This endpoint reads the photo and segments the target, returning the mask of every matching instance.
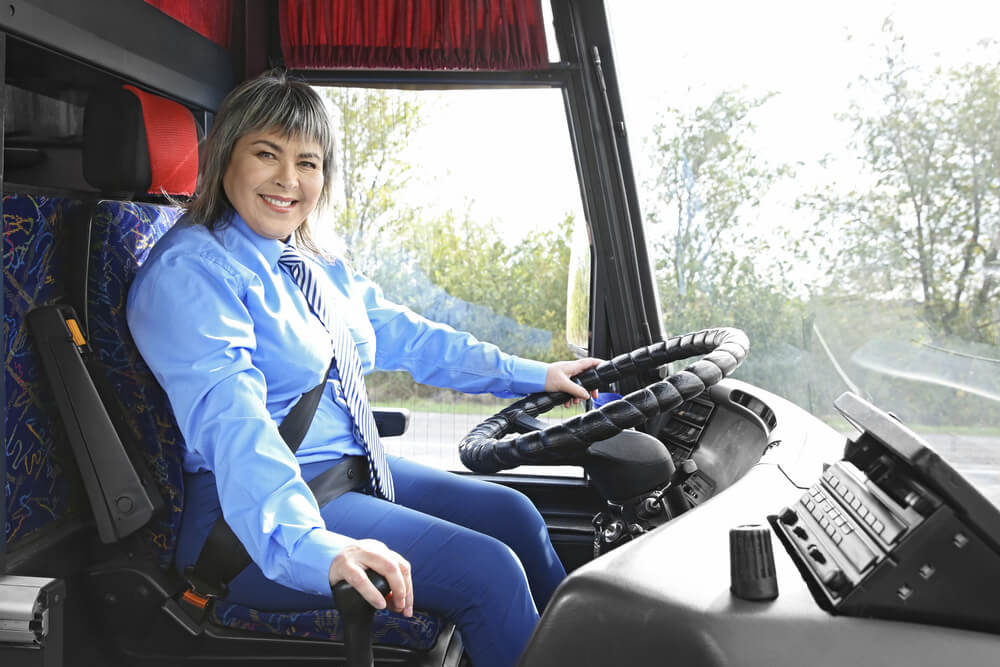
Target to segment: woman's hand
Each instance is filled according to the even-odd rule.
[[[589,392],[581,386],[572,381],[571,377],[596,366],[601,363],[600,359],[590,357],[577,360],[556,362],[549,364],[546,376],[545,387],[545,392],[566,392],[574,398],[565,405],[574,405],[588,398],[597,398],[597,389]]]
[[[350,584],[376,609],[383,609],[389,604],[392,610],[409,617],[413,615],[413,591],[410,565],[408,561],[379,541],[372,539],[362,539],[344,548],[331,564],[329,575],[331,587],[340,581],[345,580]],[[390,587],[390,594],[384,598],[367,576],[366,569],[371,569],[385,577]]]

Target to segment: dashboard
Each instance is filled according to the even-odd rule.
[[[745,383],[725,379],[681,413],[661,418],[657,432],[675,458],[693,457],[699,470],[684,482],[693,509],[574,571],[554,595],[523,657],[521,665],[580,664],[643,664],[668,661],[685,665],[836,665],[855,664],[964,666],[994,664],[1000,652],[1000,542],[1000,514],[963,477],[906,427],[877,408],[849,394],[838,399],[838,409],[860,429],[851,440],[788,401]],[[731,592],[730,531],[754,525],[768,534],[777,596],[768,600],[746,600]]]

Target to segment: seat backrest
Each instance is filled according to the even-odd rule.
[[[154,244],[180,217],[181,211],[176,207],[142,203],[102,200],[97,205],[92,218],[91,241],[91,260],[88,285],[90,345],[104,369],[119,406],[112,406],[136,436],[140,456],[144,459],[165,501],[165,511],[143,529],[147,544],[154,550],[159,564],[167,567],[172,560],[175,541],[183,508],[182,437],[177,427],[165,394],[140,356],[129,332],[125,317],[128,289],[137,270]]]
[[[70,250],[71,226],[86,205],[78,199],[64,196],[6,192],[3,197],[4,249],[3,262],[5,369],[4,451],[7,458],[6,493],[6,544],[10,553],[19,542],[39,536],[46,529],[57,529],[66,520],[87,516],[88,505],[62,422],[53,406],[54,400],[28,332],[25,316],[34,307],[66,301],[68,284],[66,253]]]
[[[158,562],[165,567],[171,563],[183,507],[182,439],[165,395],[135,347],[125,319],[127,295],[133,277],[155,242],[174,225],[183,212],[176,206],[128,201],[102,200],[96,203],[91,221],[88,291],[90,344],[104,370],[118,405],[109,406],[132,429],[138,449],[165,501],[165,511],[143,529],[144,543],[155,551]],[[197,131],[191,111],[176,103],[127,86],[89,101],[85,112],[83,167],[88,182],[105,190],[174,195],[192,194],[197,176]]]

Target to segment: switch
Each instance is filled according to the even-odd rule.
[[[843,571],[839,569],[835,569],[828,574],[823,580],[828,589],[834,593],[839,597],[844,598],[851,590],[851,583]]]
[[[792,507],[787,507],[782,509],[779,515],[779,518],[781,522],[787,525],[794,525],[799,519],[797,512]]]

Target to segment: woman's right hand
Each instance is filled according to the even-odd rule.
[[[413,615],[413,593],[410,563],[399,554],[389,549],[385,544],[373,539],[361,539],[344,548],[331,564],[329,575],[331,587],[344,579],[351,585],[376,609],[384,609],[387,603],[391,605],[391,609],[408,617]],[[390,594],[385,599],[367,576],[366,569],[371,569],[385,577],[390,587]]]

